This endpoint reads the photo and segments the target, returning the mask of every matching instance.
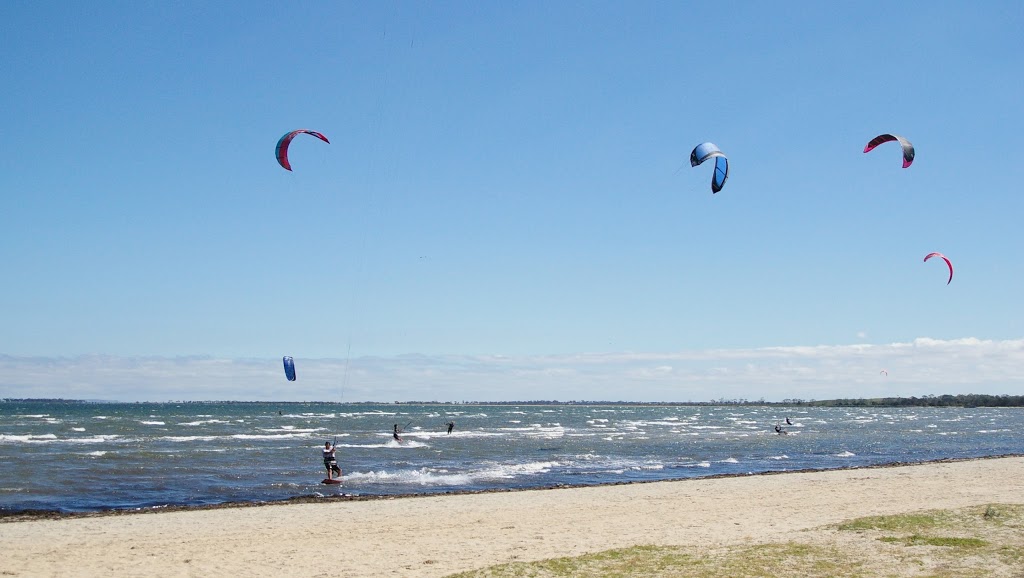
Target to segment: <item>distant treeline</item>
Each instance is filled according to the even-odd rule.
[[[959,395],[949,395],[914,397],[904,398],[896,397],[865,399],[842,399],[804,402],[799,400],[793,405],[857,407],[1020,407],[1024,406],[1024,396],[972,394],[961,394]]]
[[[764,400],[730,399],[723,398],[704,402],[656,402],[577,400],[567,401],[545,400],[491,401],[394,401],[394,405],[474,405],[497,406],[542,405],[606,405],[629,406],[801,406],[820,407],[1024,407],[1024,396],[973,394],[946,395],[930,395],[919,397],[894,397],[859,399],[806,400],[795,398],[774,402]],[[307,404],[334,404],[339,402],[325,401],[270,401],[250,402],[225,400],[221,401],[191,401],[139,402],[135,403],[226,404],[277,404],[284,405]],[[1,398],[0,402],[11,403],[27,402],[40,403],[120,403],[109,401],[61,399],[17,398]],[[363,401],[359,402],[345,402],[345,405],[382,405],[390,402]]]
[[[804,406],[827,407],[1024,407],[1024,396],[972,394],[930,396],[919,397],[896,397],[861,399],[806,400],[793,398],[774,403],[766,400],[728,399],[723,398],[704,402],[654,402],[575,400],[571,401],[541,400],[495,402],[491,401],[465,401],[460,403],[467,405],[614,405],[637,406],[717,406],[728,405],[751,406]],[[424,405],[437,404],[450,405],[459,403],[453,402],[419,401],[399,402],[395,404]]]

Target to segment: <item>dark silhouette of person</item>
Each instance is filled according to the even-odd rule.
[[[331,442],[326,442],[323,451],[322,449],[324,463],[328,476],[328,480],[333,479],[334,474],[337,474],[340,480],[341,474],[341,470],[336,461],[336,457],[335,453],[336,449]]]

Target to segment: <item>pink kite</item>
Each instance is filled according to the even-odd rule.
[[[951,282],[953,275],[953,267],[949,259],[941,253],[934,252],[927,255],[924,259],[925,262],[934,257],[938,257],[944,260],[949,270],[949,277],[947,282],[947,286]]]
[[[278,141],[276,149],[276,158],[280,165],[287,170],[292,171],[288,157],[288,148],[291,142],[296,135],[303,133],[312,135],[329,144],[329,140],[321,133],[305,129],[301,129],[287,133]]]
[[[907,168],[913,163],[915,156],[915,150],[912,144],[906,139],[900,136],[888,134],[882,134],[872,139],[865,147],[863,152],[868,153],[879,145],[888,142],[897,141],[901,145],[903,153],[903,168]]]

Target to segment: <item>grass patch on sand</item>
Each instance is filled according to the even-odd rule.
[[[914,535],[903,537],[893,537],[885,536],[878,539],[883,542],[896,543],[908,546],[916,546],[920,545],[949,547],[954,548],[973,548],[989,545],[986,541],[976,538],[941,537],[929,536],[922,536],[914,533]]]
[[[933,578],[985,576],[1024,577],[1024,505],[994,504],[957,510],[921,512],[894,516],[879,516],[856,519],[837,525],[791,534],[789,541],[727,546],[700,550],[690,546],[639,546],[584,555],[528,562],[513,562],[453,575],[452,578],[542,578],[594,576],[611,577],[669,576],[683,578],[706,578],[722,576],[769,577],[788,575],[815,577],[919,576]]]
[[[1024,576],[1024,505],[990,504],[985,506],[943,511],[933,511],[902,515],[861,518],[835,526],[839,534],[852,534],[861,539],[883,544],[882,551],[915,570],[910,576],[926,576],[938,578],[976,576]]]
[[[844,531],[865,531],[870,530],[894,532],[901,531],[913,531],[934,528],[946,524],[951,516],[950,512],[939,511],[889,516],[875,516],[860,518],[837,525],[837,529]]]
[[[605,577],[637,577],[670,576],[683,578],[721,576],[777,576],[786,573],[805,576],[858,576],[847,566],[835,562],[834,552],[820,546],[790,542],[725,549],[699,556],[689,547],[665,546],[639,546],[574,557],[558,558],[532,562],[504,564],[454,575],[459,578],[479,577],[500,578],[527,578],[598,576]]]

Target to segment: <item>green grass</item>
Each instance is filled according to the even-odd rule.
[[[840,531],[866,531],[870,530],[885,531],[908,531],[916,529],[934,528],[948,522],[949,514],[944,512],[930,512],[891,516],[875,516],[856,519],[836,526]]]
[[[854,570],[859,564],[855,561],[837,559],[837,552],[829,548],[799,543],[788,542],[727,549],[705,556],[697,556],[686,547],[656,546],[639,546],[574,557],[557,558],[535,562],[515,562],[453,575],[452,578],[538,578],[598,576],[612,578],[666,576],[682,578],[694,578],[723,576],[772,577],[787,573],[809,577],[862,576]]]
[[[914,534],[914,535],[903,537],[893,537],[885,536],[878,539],[883,542],[896,543],[909,546],[938,546],[956,548],[973,548],[990,545],[987,541],[976,538],[968,538],[925,536]]]
[[[684,578],[709,578],[722,576],[769,577],[784,575],[819,577],[919,576],[933,578],[953,578],[993,576],[1024,576],[1024,505],[999,504],[949,511],[932,511],[893,516],[866,517],[800,534],[799,540],[761,544],[724,547],[701,551],[689,546],[639,546],[572,557],[503,564],[453,575],[449,578],[537,578],[588,577],[633,578],[657,576]]]

